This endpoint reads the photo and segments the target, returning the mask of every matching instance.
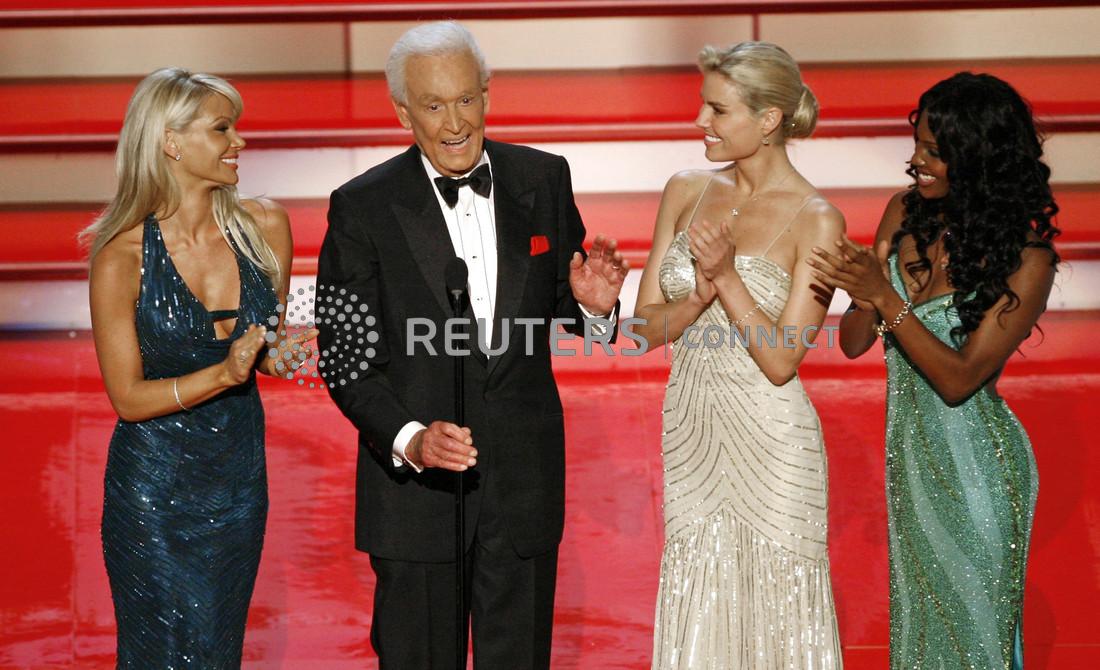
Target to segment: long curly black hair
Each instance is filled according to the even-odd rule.
[[[997,314],[1017,308],[1020,299],[1008,286],[1007,279],[1020,268],[1024,247],[1041,247],[1051,252],[1053,266],[1060,262],[1052,241],[1061,232],[1051,221],[1058,211],[1049,183],[1050,168],[1042,162],[1042,139],[1034,123],[1031,108],[1009,84],[991,75],[961,72],[934,85],[920,97],[918,108],[909,115],[915,136],[920,117],[925,116],[948,172],[949,191],[944,198],[924,199],[913,184],[903,198],[905,217],[891,244],[895,252],[901,238],[912,235],[919,258],[905,266],[914,278],[930,277],[931,264],[925,250],[942,236],[949,263],[947,269],[949,283],[955,288],[952,301],[962,323],[951,331],[951,338],[959,345],[978,327],[986,312],[1005,295],[1009,301]],[[911,165],[906,172],[916,180],[916,169]]]

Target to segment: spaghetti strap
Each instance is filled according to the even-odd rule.
[[[766,257],[774,245],[783,234],[788,231],[801,212],[809,202],[817,193],[814,191],[807,195],[801,202],[799,206],[787,223],[779,232],[760,255],[762,257]]]
[[[705,184],[696,201],[693,208],[687,224],[682,232],[689,230],[694,220],[694,217],[700,205],[703,198],[715,176],[715,173],[712,173]]]

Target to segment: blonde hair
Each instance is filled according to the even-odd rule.
[[[771,107],[778,108],[784,114],[780,134],[783,139],[807,137],[813,133],[818,117],[818,103],[812,91],[802,81],[799,67],[790,54],[780,47],[769,42],[747,41],[722,50],[707,45],[701,50],[698,60],[700,71],[721,73],[736,86],[742,101],[753,113],[758,114]]]
[[[116,152],[117,189],[114,196],[94,222],[78,234],[81,243],[87,245],[91,260],[117,235],[142,223],[148,215],[163,212],[168,217],[178,209],[181,197],[179,187],[167,165],[169,158],[163,151],[166,130],[182,131],[198,117],[203,102],[213,94],[223,95],[232,104],[234,123],[241,113],[243,105],[239,92],[224,79],[208,74],[190,72],[181,68],[163,68],[152,73],[139,83],[128,105]],[[213,191],[213,215],[218,228],[229,244],[261,269],[279,291],[281,271],[278,259],[261,232],[255,220],[241,204],[236,185],[221,185]]]

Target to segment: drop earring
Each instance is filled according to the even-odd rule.
[[[770,141],[769,136],[765,135],[762,137],[762,141],[761,143],[766,146],[770,145]]]

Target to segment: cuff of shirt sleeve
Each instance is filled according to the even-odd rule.
[[[592,313],[581,304],[577,303],[581,312],[586,320],[598,320],[590,325],[591,333],[594,336],[602,336],[614,329],[617,321],[617,313],[615,309],[603,315],[597,315]]]
[[[392,448],[392,459],[395,467],[408,466],[418,473],[422,472],[422,469],[406,458],[405,450],[417,432],[427,428],[423,424],[417,421],[412,421],[403,426],[398,433],[394,440]]]

